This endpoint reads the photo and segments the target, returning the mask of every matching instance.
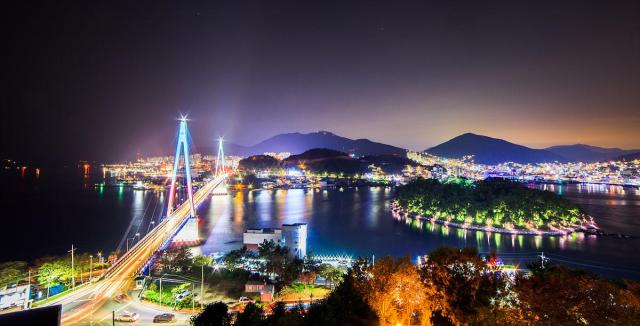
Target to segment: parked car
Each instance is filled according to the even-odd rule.
[[[176,322],[176,319],[174,314],[168,313],[164,313],[159,315],[154,316],[153,321],[155,323],[171,323]]]
[[[254,302],[254,300],[245,296],[239,298],[239,303],[246,304]]]
[[[176,294],[175,298],[177,301],[181,301],[182,300],[188,296],[190,295],[190,291],[185,289],[177,294]]]
[[[124,311],[124,312],[118,315],[115,319],[116,321],[125,322],[133,322],[137,321],[139,317],[137,313],[133,312]]]

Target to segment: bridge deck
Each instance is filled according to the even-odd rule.
[[[89,315],[101,306],[109,298],[130,285],[131,277],[140,270],[156,251],[160,249],[165,242],[177,232],[184,221],[190,217],[190,206],[188,201],[179,206],[172,214],[161,222],[137,243],[104,273],[100,280],[65,298],[49,303],[49,305],[58,304],[63,304],[63,315],[62,322],[66,324],[76,322]],[[227,175],[220,175],[207,183],[194,194],[194,203],[196,207],[206,199],[210,193],[225,181]],[[87,302],[70,311],[64,311],[64,305],[71,303],[83,297],[88,297]]]

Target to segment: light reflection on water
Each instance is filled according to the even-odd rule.
[[[337,189],[290,189],[260,190],[233,192],[226,196],[213,196],[212,200],[203,204],[204,218],[202,234],[207,238],[201,250],[206,253],[231,250],[241,246],[242,234],[246,228],[280,227],[284,223],[304,222],[309,224],[308,246],[314,253],[323,254],[346,253],[363,256],[378,255],[409,256],[413,257],[427,253],[442,245],[459,247],[470,246],[477,247],[480,252],[496,252],[519,259],[532,259],[541,251],[548,253],[558,252],[565,256],[607,264],[630,266],[640,270],[640,253],[633,248],[640,245],[637,239],[623,240],[611,237],[596,237],[578,233],[562,236],[545,236],[513,235],[455,228],[432,223],[413,220],[400,221],[393,218],[389,205],[394,189],[382,187],[361,187],[357,189],[346,188],[341,191]],[[562,191],[566,198],[589,202],[585,207],[601,226],[611,232],[622,232],[640,235],[640,226],[633,216],[640,216],[640,207],[627,204],[633,201],[640,201],[635,192],[610,191],[610,187],[595,187],[585,191],[586,187],[575,185],[564,185]],[[543,189],[559,191],[556,185],[541,185]],[[599,189],[604,192],[590,192]]]

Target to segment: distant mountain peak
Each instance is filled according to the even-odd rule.
[[[618,148],[609,148],[601,147],[585,144],[574,144],[572,145],[558,145],[545,148],[549,151],[565,157],[570,161],[591,162],[603,161],[613,159],[620,156],[639,151],[637,150],[626,150]]]
[[[426,152],[443,157],[458,158],[468,155],[473,155],[475,162],[483,164],[496,164],[505,162],[532,163],[559,161],[566,161],[563,157],[548,151],[539,149],[534,149],[524,146],[512,143],[502,139],[471,133],[466,133],[453,138],[448,141],[433,147],[426,150]]]
[[[404,155],[407,151],[401,148],[364,139],[359,139],[355,140],[337,135],[329,131],[321,130],[316,132],[304,133],[295,132],[278,134],[252,146],[234,146],[230,153],[243,156],[262,154],[266,152],[289,152],[293,154],[298,154],[314,148],[323,148],[353,154],[360,156],[365,155],[371,155],[394,154]]]

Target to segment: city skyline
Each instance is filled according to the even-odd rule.
[[[233,1],[91,1],[3,2],[0,139],[0,203],[3,225],[0,249],[0,324],[36,325],[157,324],[242,326],[301,325],[636,325],[640,317],[640,1],[381,1]]]
[[[469,131],[536,148],[579,143],[608,147],[640,148],[640,117],[634,113],[640,104],[640,61],[640,16],[637,3],[595,4],[582,2],[577,6],[553,2],[522,4],[492,2],[482,4],[413,4],[369,6],[341,3],[242,6],[230,4],[159,6],[134,5],[64,6],[49,4],[34,8],[12,3],[10,22],[19,23],[22,28],[11,30],[5,80],[8,95],[2,127],[2,156],[20,159],[59,158],[100,160],[132,157],[142,148],[149,154],[165,152],[180,112],[191,115],[194,138],[216,140],[220,135],[233,144],[252,145],[279,133],[327,130],[349,138],[364,138],[419,151]]]

